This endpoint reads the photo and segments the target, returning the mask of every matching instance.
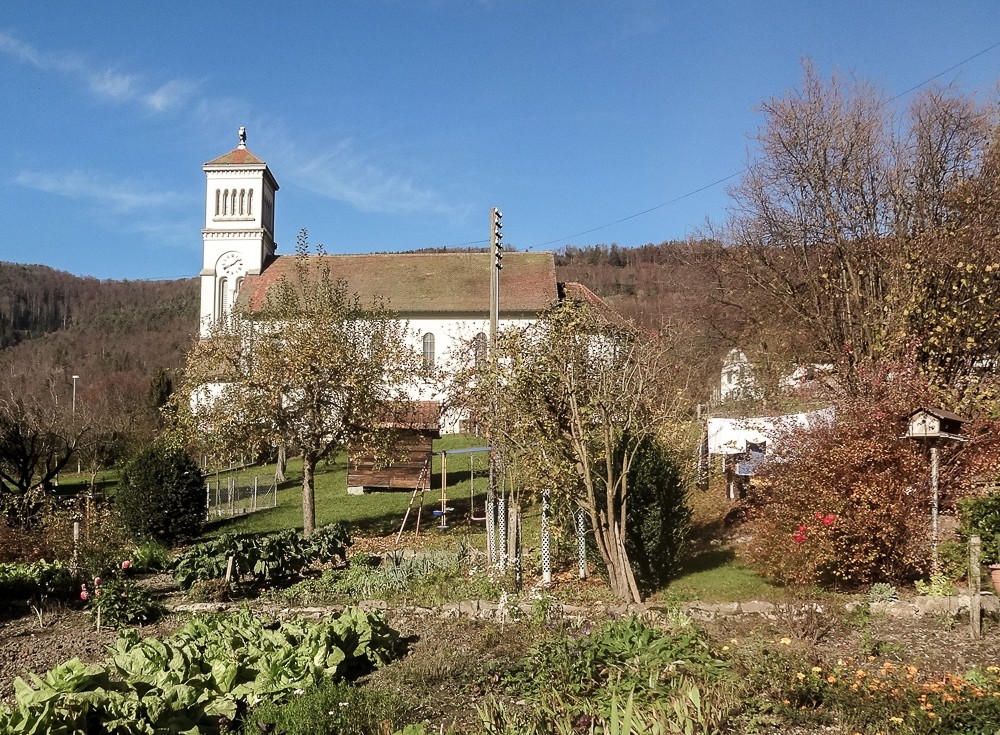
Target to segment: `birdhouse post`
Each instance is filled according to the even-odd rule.
[[[961,436],[962,425],[969,420],[942,409],[922,407],[913,411],[908,418],[906,438],[920,441],[929,446],[931,467],[931,573],[936,574],[940,573],[939,550],[939,465],[938,452],[940,443],[946,440],[965,441],[965,437]]]

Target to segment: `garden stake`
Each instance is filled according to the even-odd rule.
[[[578,553],[579,579],[586,579],[588,575],[587,569],[586,550],[586,524],[584,510],[578,507],[576,512],[577,528]]]
[[[969,580],[970,584],[970,619],[971,637],[977,641],[981,636],[981,581],[980,558],[981,539],[979,535],[971,535],[969,540],[970,554]]]
[[[542,497],[541,542],[542,570],[542,581],[546,586],[551,585],[552,579],[552,574],[550,533],[550,506],[551,504],[550,491],[545,489]]]

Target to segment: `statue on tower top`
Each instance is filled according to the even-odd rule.
[[[247,137],[246,130],[245,126],[240,126],[238,133],[239,140],[238,149],[246,149],[246,141]]]

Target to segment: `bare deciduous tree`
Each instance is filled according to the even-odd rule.
[[[516,467],[522,487],[560,492],[589,515],[597,548],[607,568],[612,591],[622,599],[638,601],[640,595],[626,547],[630,470],[644,441],[656,436],[667,418],[676,415],[681,372],[665,358],[668,344],[617,320],[610,320],[585,303],[570,301],[555,307],[531,327],[502,331],[488,359],[467,366],[456,381],[456,403],[467,408],[488,431],[491,443],[500,450],[507,465]]]

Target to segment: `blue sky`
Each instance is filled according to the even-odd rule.
[[[486,240],[491,206],[504,210],[504,238],[516,247],[552,250],[567,244],[617,243],[628,246],[686,237],[710,220],[724,221],[728,201],[725,184],[704,187],[742,170],[753,147],[749,137],[759,125],[758,102],[797,85],[804,56],[813,59],[824,78],[836,71],[870,80],[892,97],[1000,42],[1000,2],[802,2],[680,2],[569,0],[340,0],[336,2],[4,2],[0,23],[0,188],[3,198],[1,260],[40,264],[98,278],[169,278],[195,275],[200,267],[205,162],[236,147],[238,126],[248,127],[248,148],[268,162],[281,187],[275,204],[278,252],[290,252],[301,227],[330,252],[362,252],[462,245]],[[989,100],[1000,77],[999,46],[939,77]]]

